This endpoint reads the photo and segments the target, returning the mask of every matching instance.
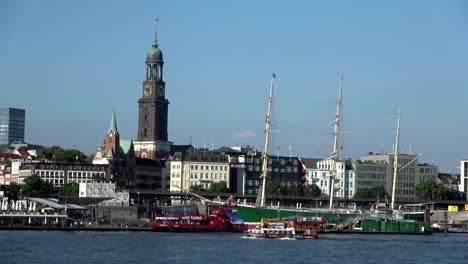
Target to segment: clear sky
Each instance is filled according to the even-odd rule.
[[[262,150],[264,138],[263,132],[271,72],[277,73],[274,100],[273,134],[271,152],[289,156],[289,145],[293,154],[303,157],[323,158],[332,150],[332,120],[336,107],[340,76],[344,75],[343,114],[343,155],[354,159],[369,152],[393,152],[397,110],[401,108],[401,150],[406,153],[423,154],[420,161],[440,165],[440,171],[457,172],[460,159],[468,158],[468,7],[467,1],[243,1],[11,1],[0,1],[0,105],[26,109],[26,140],[33,143],[78,148],[89,154],[101,143],[107,131],[114,106],[121,138],[136,139],[138,110],[138,98],[142,96],[142,82],[145,76],[145,59],[153,38],[153,19],[159,18],[158,40],[165,59],[164,75],[169,106],[169,139],[176,144],[192,144],[198,147],[250,144]]]

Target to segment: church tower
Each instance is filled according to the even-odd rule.
[[[139,108],[139,113],[137,139],[134,143],[135,150],[137,157],[153,159],[157,158],[165,153],[169,153],[171,142],[168,141],[168,134],[167,130],[168,122],[168,108],[169,102],[165,96],[165,83],[163,77],[163,68],[164,62],[162,53],[158,46],[157,37],[157,19],[155,25],[154,39],[151,47],[149,51],[145,62],[146,66],[146,77],[142,85],[142,97],[138,100]]]

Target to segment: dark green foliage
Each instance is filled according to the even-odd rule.
[[[381,186],[377,186],[379,187],[368,188],[364,188],[358,189],[355,194],[354,193],[353,199],[372,198],[377,198],[377,196],[380,198],[384,198],[385,196],[389,196],[385,189],[385,187]]]
[[[71,182],[62,186],[60,190],[59,191],[59,196],[79,196],[79,184],[76,182]]]
[[[460,200],[461,197],[456,191],[450,190],[441,184],[442,183],[437,184],[434,180],[430,179],[430,180],[421,181],[415,188],[415,193],[417,198],[424,200],[432,201],[447,200]]]
[[[321,192],[320,188],[315,184],[311,184],[313,185],[308,185],[303,187],[303,193],[302,191],[303,196],[308,196],[315,197],[320,196]]]
[[[44,148],[43,153],[44,156],[47,160],[59,163],[75,163],[86,164],[90,163],[91,160],[92,162],[92,158],[90,158],[80,151],[76,149],[68,149],[66,150],[60,147],[56,146],[53,146],[49,148]]]
[[[34,174],[24,179],[24,184],[21,189],[21,195],[22,197],[43,198],[50,198],[54,191],[51,183],[43,181],[40,177]]]
[[[193,185],[192,187],[191,185],[190,191],[194,193],[201,193],[206,192],[205,187],[204,189],[203,185]]]
[[[190,191],[194,193],[201,193],[205,192],[210,193],[229,193],[230,191],[226,186],[226,182],[222,181],[223,182],[213,183],[210,186],[210,188],[206,189],[202,186],[204,185],[197,185],[191,186]]]
[[[4,191],[4,195],[10,199],[17,200],[19,200],[18,199],[20,195],[20,189],[21,189],[19,185],[13,182],[9,184],[11,185],[5,185],[1,186],[0,190],[2,190]]]
[[[226,182],[222,181],[223,182],[212,183],[208,191],[211,193],[228,193],[230,192],[226,185]]]
[[[305,194],[303,189],[301,195],[301,191],[300,187],[296,186],[281,186],[281,185],[278,181],[274,180],[267,182],[267,184],[265,190],[266,194],[271,195],[287,195],[300,196],[298,195],[310,196],[311,192],[311,188],[315,188],[313,187],[308,187],[306,188],[306,192]],[[318,194],[313,196],[317,196],[320,195],[320,189],[315,185],[318,189]],[[316,190],[312,193],[316,194]]]
[[[281,186],[279,182],[274,180],[267,182],[265,189],[265,193],[268,194],[275,195],[279,195],[283,194],[283,191]]]

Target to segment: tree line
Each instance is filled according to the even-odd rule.
[[[43,180],[40,176],[34,174],[27,177],[22,185],[16,183],[12,183],[9,185],[4,185],[0,187],[4,192],[4,196],[14,200],[23,199],[27,197],[38,198],[48,198],[62,196],[79,196],[79,184],[76,182],[72,182],[65,184],[59,188],[54,188],[52,184],[48,182]]]

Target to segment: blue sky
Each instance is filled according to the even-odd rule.
[[[29,142],[78,148],[89,154],[100,144],[106,133],[112,112],[115,106],[121,138],[135,139],[137,131],[137,100],[142,94],[142,83],[145,73],[144,60],[152,42],[154,17],[160,18],[158,40],[164,55],[166,90],[169,101],[169,138],[176,144],[193,144],[198,147],[248,144],[263,149],[263,134],[269,84],[272,71],[278,75],[275,88],[273,128],[271,152],[289,155],[290,144],[293,153],[305,157],[324,157],[332,151],[332,124],[340,76],[344,75],[343,116],[343,154],[354,159],[368,152],[391,152],[395,134],[397,110],[401,109],[401,152],[423,153],[421,161],[439,165],[441,171],[456,172],[460,159],[468,158],[468,74],[468,4],[464,1],[185,1],[58,1],[0,1],[0,77],[1,105],[23,108],[27,111],[26,138]]]

